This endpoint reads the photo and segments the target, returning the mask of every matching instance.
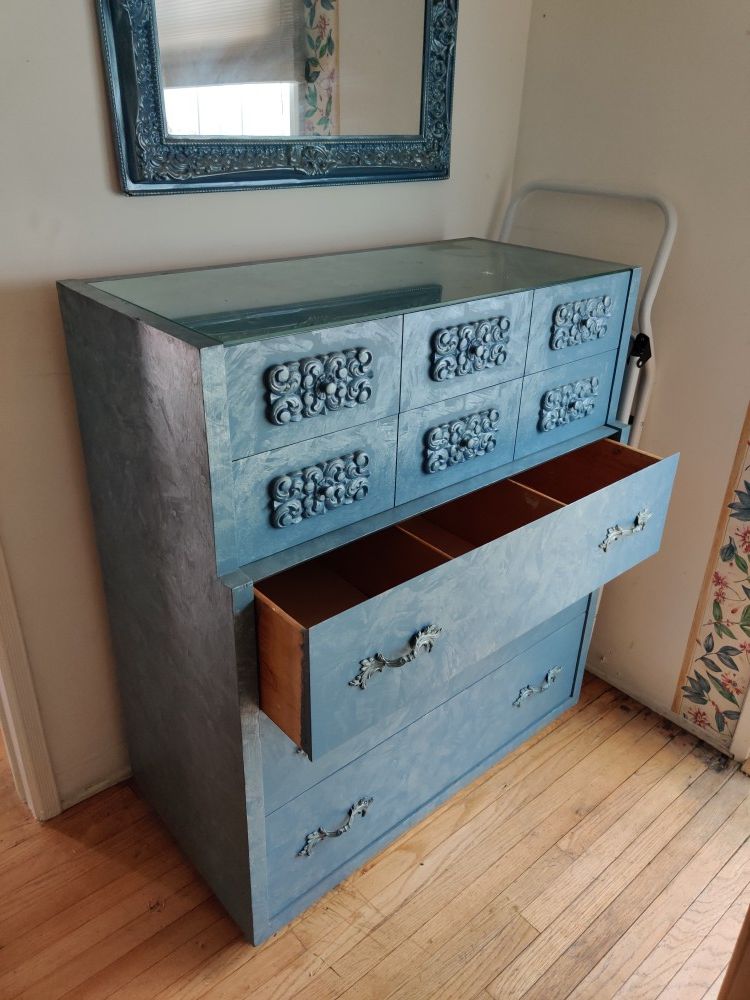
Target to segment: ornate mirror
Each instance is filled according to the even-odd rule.
[[[458,0],[97,0],[121,178],[125,192],[136,194],[446,178],[449,174],[451,109]]]

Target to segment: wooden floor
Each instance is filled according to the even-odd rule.
[[[2,999],[134,1000],[206,998],[210,1000],[420,998],[574,1000],[715,998],[750,898],[750,780],[686,735],[592,677],[586,680],[580,704],[444,806],[258,950],[247,945],[142,801],[125,785],[108,790],[41,827],[18,804],[7,768],[0,769],[0,995]]]

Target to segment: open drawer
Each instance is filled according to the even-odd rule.
[[[310,757],[317,757],[411,702],[417,718],[426,691],[510,642],[657,551],[659,547],[678,456],[662,460],[605,439],[572,452],[510,480],[501,481],[256,584],[261,709]]]

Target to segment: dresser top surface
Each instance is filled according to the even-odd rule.
[[[284,333],[368,320],[630,270],[624,265],[475,238],[437,242],[302,258],[97,280],[89,283],[95,288],[226,346]]]

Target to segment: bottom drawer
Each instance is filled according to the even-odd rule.
[[[445,792],[506,745],[528,735],[531,730],[568,705],[577,695],[578,667],[586,615],[572,621],[359,758],[270,814],[266,820],[269,902],[269,911],[274,917],[305,895],[302,905],[310,903],[311,890],[326,880],[319,892],[329,888],[331,875],[367,850],[380,849],[382,839],[430,801]]]

